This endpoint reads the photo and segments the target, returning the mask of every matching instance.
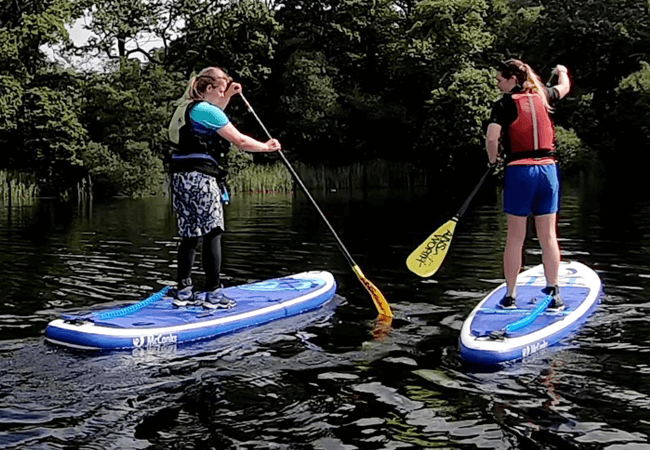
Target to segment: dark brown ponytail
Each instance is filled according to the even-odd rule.
[[[552,109],[548,102],[546,90],[541,79],[529,65],[517,59],[511,59],[500,64],[498,70],[504,78],[508,79],[514,76],[517,80],[517,84],[525,91],[532,92],[537,92],[540,96],[547,110],[551,111]]]

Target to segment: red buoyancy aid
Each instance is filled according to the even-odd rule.
[[[511,159],[521,159],[521,157],[536,157],[548,156],[550,152],[554,152],[555,148],[555,135],[553,123],[546,108],[538,94],[526,93],[512,94],[512,98],[517,108],[517,119],[509,126],[510,154]]]

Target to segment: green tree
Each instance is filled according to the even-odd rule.
[[[650,42],[650,4],[645,0],[545,0],[542,8],[532,8],[540,11],[527,27],[516,27],[516,21],[511,22],[506,29],[505,38],[501,42],[501,48],[510,47],[515,55],[524,56],[539,70],[549,69],[558,63],[564,64],[572,70],[573,77],[579,81],[580,90],[591,90],[595,88],[602,93],[613,92],[621,78],[628,75],[638,67],[638,61],[648,54]],[[513,5],[529,3],[517,0]],[[510,43],[516,43],[516,48]]]
[[[310,146],[313,141],[336,142],[340,139],[337,135],[337,123],[343,114],[339,101],[339,93],[334,86],[334,79],[337,73],[329,65],[324,55],[319,53],[298,50],[288,59],[282,80],[282,85],[286,87],[286,94],[280,98],[280,107],[287,118],[293,117],[291,139],[292,146],[296,148],[304,148]],[[319,160],[322,156],[317,152],[312,152],[313,160]],[[309,159],[309,154],[302,157]]]
[[[400,13],[394,2],[383,0],[372,2],[355,0],[311,2],[299,0],[284,0],[279,2],[278,19],[283,25],[278,70],[283,73],[282,84],[283,98],[292,99],[282,103],[282,107],[301,104],[310,111],[321,110],[324,117],[318,119],[330,132],[316,133],[310,137],[305,132],[303,140],[290,142],[302,150],[300,159],[309,160],[310,152],[334,163],[358,161],[378,156],[393,156],[392,143],[404,145],[405,124],[409,121],[397,95],[398,87],[391,79],[388,47],[399,33]],[[336,107],[323,107],[320,96],[314,93],[325,86],[331,92],[329,104],[336,98]],[[306,54],[313,69],[309,74],[297,72],[295,62],[297,57],[306,64]],[[291,124],[297,115],[289,108],[282,108],[281,113],[284,122]],[[299,130],[287,130],[288,139],[292,139]],[[312,85],[312,90],[301,89],[305,84]]]
[[[75,13],[77,17],[86,17],[86,23],[85,27],[91,34],[87,43],[79,47],[69,46],[67,49],[79,55],[101,57],[120,63],[124,60],[139,56],[149,62],[162,63],[174,35],[179,32],[182,21],[179,15],[179,3],[169,0],[76,0],[75,5]],[[156,40],[157,45],[162,51],[144,45],[151,40]]]
[[[431,168],[436,167],[441,173],[450,170],[461,170],[472,161],[480,162],[483,154],[477,153],[477,149],[484,149],[485,125],[494,102],[499,96],[493,71],[488,69],[479,69],[469,62],[451,75],[452,82],[447,86],[433,90],[428,101],[427,117],[421,137],[421,146],[429,150],[423,158]]]
[[[263,84],[266,89],[271,72],[271,62],[274,58],[280,26],[274,18],[274,14],[263,1],[255,0],[243,0],[235,2],[217,3],[201,0],[185,0],[180,8],[179,17],[185,24],[182,35],[171,44],[169,67],[182,72],[187,76],[192,72],[210,66],[220,66],[240,80],[244,80],[249,90],[258,90]]]
[[[539,6],[527,0],[513,0],[512,11],[500,35],[496,51],[509,55],[522,57],[542,74],[548,76],[552,67],[559,63],[568,66],[574,87],[571,94],[559,109],[556,119],[559,124],[569,124],[586,143],[606,159],[617,140],[619,125],[617,117],[629,117],[622,108],[616,105],[620,101],[630,102],[627,94],[622,96],[617,91],[620,81],[638,69],[640,60],[650,60],[650,3],[644,0],[546,0]],[[632,97],[640,95],[637,91]]]
[[[23,98],[25,112],[19,121],[19,128],[21,132],[22,152],[19,156],[23,166],[32,169],[42,181],[42,185],[49,195],[72,188],[77,180],[69,175],[80,170],[81,161],[78,156],[85,143],[85,130],[79,121],[78,114],[78,108],[75,101],[78,95],[68,90],[54,90],[47,87],[33,87],[27,89]]]
[[[78,153],[83,144],[85,132],[78,119],[79,90],[75,88],[75,79],[67,72],[61,71],[49,62],[41,50],[42,45],[52,45],[69,40],[64,24],[71,18],[71,3],[63,0],[28,2],[3,2],[8,7],[0,10],[0,110],[0,167],[36,173],[47,193],[67,191],[74,177],[67,176],[79,169]]]
[[[634,178],[645,170],[643,164],[639,165],[629,164],[629,158],[622,157],[621,153],[627,151],[636,152],[640,149],[645,148],[650,140],[650,64],[642,60],[640,70],[635,71],[621,81],[615,91],[615,102],[611,114],[605,118],[610,120],[609,134],[611,146],[601,148],[601,158],[608,168],[614,170],[618,173]]]
[[[391,47],[391,67],[396,85],[401,86],[400,96],[404,101],[410,116],[414,118],[411,134],[415,137],[410,159],[427,163],[433,170],[446,171],[452,166],[460,167],[459,162],[481,142],[483,133],[482,126],[497,92],[492,81],[494,75],[489,70],[483,69],[485,54],[491,50],[496,38],[494,31],[506,13],[502,3],[479,0],[427,0],[418,3],[414,13],[406,22],[406,31],[401,39],[395,41]]]
[[[161,162],[168,151],[166,127],[176,99],[182,94],[191,73],[211,65],[223,66],[238,81],[273,135],[281,139],[290,159],[343,165],[379,157],[423,163],[443,174],[458,171],[483,148],[483,123],[498,92],[494,85],[494,62],[509,57],[522,57],[546,79],[557,62],[569,67],[575,89],[554,115],[564,157],[575,161],[600,153],[610,171],[626,170],[610,149],[631,146],[648,140],[648,68],[650,41],[650,4],[645,0],[340,0],[249,0],[212,2],[208,0],[76,0],[0,0],[0,168],[34,171],[48,191],[65,190],[89,173],[97,193],[143,195],[158,192],[164,176]],[[74,50],[84,55],[104,55],[111,60],[101,73],[84,73],[52,64],[41,51],[42,45],[70,44],[64,24],[85,13],[94,35],[87,46]],[[241,130],[263,140],[266,136],[236,98],[226,111]],[[148,35],[161,38],[160,48],[146,51],[140,44]],[[133,58],[144,54],[144,63]]]
[[[99,195],[125,194],[130,195],[148,195],[162,191],[164,178],[162,160],[168,152],[167,141],[167,125],[174,107],[173,101],[181,95],[180,76],[166,73],[160,66],[143,64],[137,60],[125,60],[112,73],[97,73],[90,76],[85,92],[84,121],[90,140],[94,143],[82,158],[91,173],[100,178],[94,182]]]

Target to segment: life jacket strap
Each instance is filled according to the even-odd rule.
[[[507,154],[505,158],[505,165],[513,161],[532,158],[546,158],[551,157],[557,160],[557,154],[555,150],[535,150],[531,151],[528,151],[512,153]]]
[[[173,173],[197,171],[214,177],[219,181],[224,181],[229,173],[224,169],[215,158],[205,153],[197,153],[185,154],[173,153],[170,162],[170,172]]]

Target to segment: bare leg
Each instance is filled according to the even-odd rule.
[[[535,223],[537,234],[543,253],[542,260],[548,285],[553,286],[558,286],[559,266],[561,257],[556,232],[556,214],[550,214],[535,217]]]
[[[503,260],[504,264],[504,273],[508,290],[507,296],[512,294],[516,284],[517,277],[520,271],[522,263],[522,256],[523,246],[526,235],[526,230],[527,218],[508,214],[507,219],[508,233],[505,251]]]

